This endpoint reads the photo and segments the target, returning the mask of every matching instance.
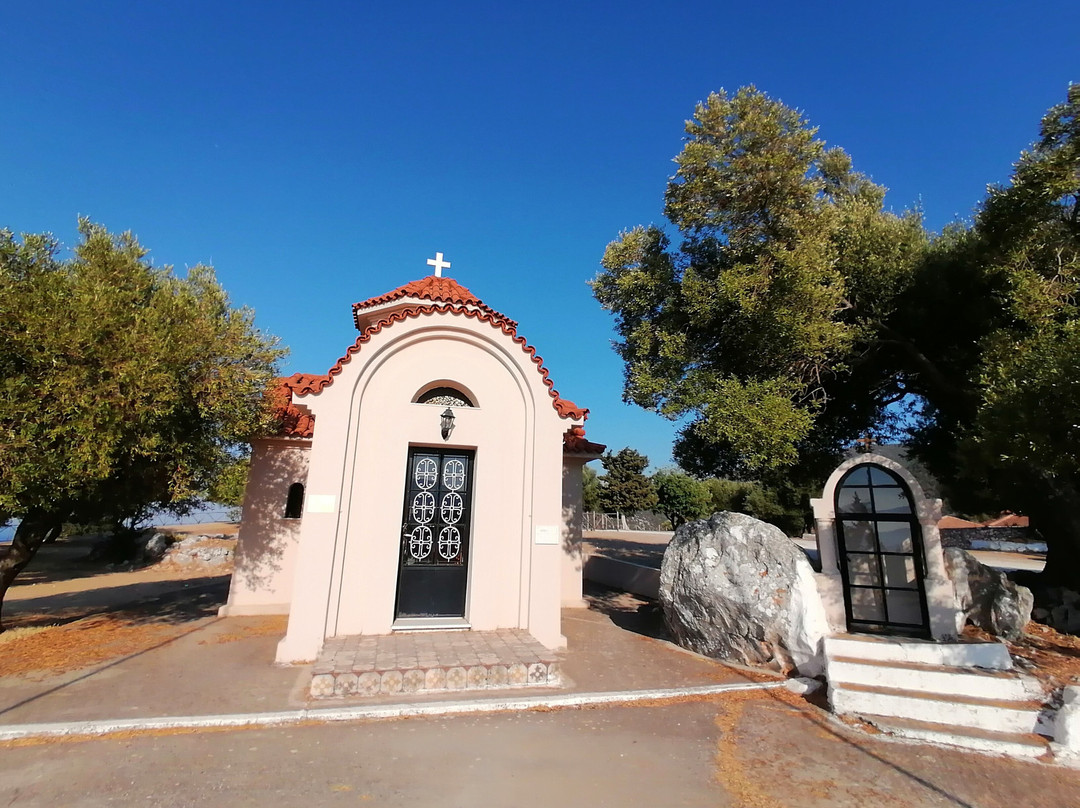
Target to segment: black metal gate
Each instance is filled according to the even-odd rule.
[[[443,450],[436,448],[414,448],[409,451],[401,536],[398,586],[395,613],[398,618],[431,616],[448,617],[464,617],[467,590],[468,558],[471,521],[471,499],[474,452],[465,450]]]
[[[868,463],[858,465],[846,474],[836,489],[835,505],[838,551],[849,631],[929,637],[929,624],[924,583],[925,571],[921,531],[908,488],[900,478],[884,467]]]

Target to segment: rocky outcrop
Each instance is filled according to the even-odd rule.
[[[166,554],[173,542],[172,538],[165,533],[155,532],[147,538],[141,552],[143,560],[147,562],[152,562],[160,560]]]
[[[175,542],[170,548],[163,560],[182,565],[199,563],[212,565],[230,563],[235,549],[235,539],[222,534],[212,534],[191,536]]]
[[[965,621],[995,636],[1010,640],[1017,639],[1032,616],[1033,598],[1030,590],[1011,581],[1001,572],[985,566],[967,551],[956,547],[944,549],[945,569],[953,583],[959,609],[964,613]]]
[[[808,677],[823,673],[822,641],[829,631],[811,566],[802,550],[775,527],[743,514],[724,512],[705,520],[684,524],[675,533],[664,554],[661,570],[659,596],[668,626],[680,645],[711,657],[788,672],[794,670]]]
[[[1058,632],[1076,635],[1080,634],[1080,593],[1063,587],[1046,587],[1039,595],[1040,606],[1033,610],[1033,618],[1039,622],[1049,625]]]

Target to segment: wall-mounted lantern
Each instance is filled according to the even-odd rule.
[[[447,440],[453,430],[454,426],[455,417],[451,409],[448,407],[441,415],[441,434],[443,439]]]

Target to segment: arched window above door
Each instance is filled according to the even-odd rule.
[[[438,382],[431,385],[427,385],[418,392],[412,399],[413,403],[431,404],[454,407],[476,407],[474,397],[459,386],[446,382]]]

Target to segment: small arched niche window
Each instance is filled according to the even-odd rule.
[[[289,486],[284,516],[287,519],[300,519],[302,515],[304,496],[304,483],[296,482]]]
[[[430,404],[453,407],[472,407],[476,406],[471,396],[460,388],[443,383],[423,390],[413,399],[413,403]]]

